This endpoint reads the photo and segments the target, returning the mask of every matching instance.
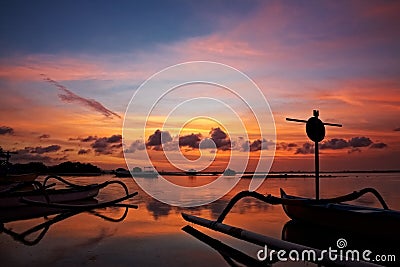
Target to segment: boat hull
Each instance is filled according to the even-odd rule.
[[[28,174],[14,174],[0,177],[0,182],[21,182],[25,182],[34,181],[38,176],[38,174],[30,173]]]
[[[47,189],[46,193],[51,203],[58,203],[67,202],[86,199],[92,198],[98,195],[99,191],[99,187],[96,185],[90,185],[81,188],[61,189]],[[47,202],[45,195],[39,190],[33,190],[35,191],[21,192],[17,192],[12,194],[8,194],[0,197],[0,209],[18,207],[27,205],[20,201],[21,198],[25,198],[34,201]]]
[[[338,204],[331,203],[327,204],[317,204],[295,205],[283,205],[283,209],[288,217],[295,221],[308,224],[318,225],[331,228],[332,229],[340,229],[348,232],[352,232],[358,234],[367,234],[371,236],[381,237],[389,239],[400,236],[400,212],[396,211],[345,204]],[[300,200],[304,198],[282,194],[282,198],[291,199],[296,199]]]

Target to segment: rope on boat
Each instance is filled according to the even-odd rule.
[[[221,223],[236,203],[241,199],[247,197],[252,197],[267,203],[274,205],[301,205],[299,206],[324,204],[346,202],[355,200],[367,193],[372,193],[378,200],[382,206],[384,210],[389,210],[388,206],[378,191],[373,188],[365,188],[359,191],[355,191],[349,194],[333,198],[315,200],[317,199],[291,199],[276,197],[270,194],[266,195],[261,194],[254,191],[242,191],[233,197],[215,222]]]

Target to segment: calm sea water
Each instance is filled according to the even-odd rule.
[[[138,205],[138,209],[129,209],[125,218],[119,222],[108,221],[88,212],[80,213],[62,220],[50,226],[36,245],[25,245],[5,233],[0,233],[0,266],[155,266],[230,266],[229,262],[224,259],[218,251],[183,231],[182,227],[189,224],[180,217],[183,212],[215,220],[235,193],[248,189],[250,180],[242,179],[236,187],[223,198],[208,205],[195,208],[177,208],[162,203],[145,194],[131,178],[116,178],[110,174],[97,177],[64,177],[69,180],[81,184],[86,184],[118,179],[125,182],[131,192],[138,191],[139,195],[125,202]],[[289,218],[285,215],[281,206],[272,206],[250,198],[246,198],[238,202],[226,219],[225,223],[277,238],[281,239],[283,229]],[[321,179],[321,197],[332,197],[348,193],[366,187],[373,187],[379,191],[392,209],[400,210],[400,174],[369,174],[345,174],[341,177]],[[314,198],[314,180],[310,178],[290,178],[286,179],[272,178],[265,181],[257,192],[279,196],[279,188],[283,188],[289,194]],[[259,247],[201,227],[192,225],[198,230],[229,245],[255,258]],[[7,223],[4,227],[20,233],[55,217],[53,215],[48,217]],[[212,181],[213,177],[183,177],[169,177],[180,184],[194,186]],[[123,191],[116,185],[104,190],[98,197],[99,201],[109,200],[123,195]],[[117,219],[124,215],[125,209],[114,207],[98,210],[98,214]],[[356,204],[379,207],[379,203],[371,196],[367,195],[356,201]],[[309,263],[278,262],[273,266],[315,266]],[[157,191],[157,179],[150,179]],[[33,233],[28,239],[35,239],[39,233]]]

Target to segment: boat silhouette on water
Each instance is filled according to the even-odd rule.
[[[51,175],[46,177],[42,183],[37,181],[31,182],[23,182],[10,184],[1,188],[0,193],[0,223],[8,222],[17,218],[25,219],[34,217],[38,215],[50,213],[51,214],[58,211],[67,210],[89,210],[117,204],[138,194],[137,192],[129,193],[126,185],[120,181],[106,181],[99,184],[79,185],[69,182],[58,176]],[[100,190],[110,185],[117,185],[121,186],[124,191],[125,196],[108,201],[98,203],[97,201],[91,203],[87,202],[82,203],[81,201],[92,200],[98,195]],[[59,183],[63,184],[67,187],[61,188],[59,184],[55,189],[56,183],[46,184],[50,179],[54,179]],[[33,189],[26,189],[29,185]]]
[[[378,191],[372,188],[366,188],[344,195],[326,199],[319,199],[319,160],[318,143],[324,139],[325,135],[325,125],[341,127],[341,124],[324,123],[318,118],[319,112],[315,110],[313,116],[309,120],[287,119],[288,121],[292,121],[306,123],[306,131],[309,138],[315,142],[315,191],[316,195],[315,199],[298,196],[294,196],[287,194],[282,188],[280,197],[269,195],[265,195],[252,191],[242,191],[233,197],[215,222],[207,219],[182,213],[183,218],[187,221],[193,223],[212,229],[255,244],[263,246],[267,244],[274,249],[282,249],[286,251],[293,250],[302,251],[306,249],[311,249],[324,259],[316,263],[322,263],[345,266],[363,266],[376,265],[369,262],[354,262],[350,260],[337,262],[333,262],[329,259],[325,259],[318,248],[307,246],[312,244],[302,244],[298,239],[284,240],[279,240],[252,232],[244,229],[224,224],[223,221],[236,202],[246,197],[252,197],[267,203],[274,205],[282,205],[285,212],[288,217],[297,223],[310,225],[311,229],[318,227],[322,227],[332,232],[340,232],[350,236],[356,235],[371,239],[398,244],[400,240],[400,211],[390,209]],[[371,207],[348,204],[348,202],[356,200],[368,193],[373,194],[378,200],[382,208]],[[316,235],[316,233],[311,232],[310,236]]]

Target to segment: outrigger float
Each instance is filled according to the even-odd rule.
[[[286,250],[284,251],[295,250],[301,253],[303,250],[313,250],[319,260],[316,262],[330,266],[381,266],[368,262],[358,262],[350,260],[333,261],[326,256],[322,255],[320,250],[284,240],[277,239],[225,224],[223,222],[226,216],[235,204],[241,199],[247,197],[252,197],[267,203],[274,205],[282,205],[287,216],[294,221],[327,228],[332,229],[371,236],[389,241],[400,241],[400,211],[390,209],[378,191],[373,188],[366,188],[345,195],[332,198],[324,199],[319,199],[319,160],[318,143],[324,139],[325,135],[325,125],[331,126],[342,127],[340,124],[324,123],[318,118],[319,112],[314,109],[313,116],[308,121],[288,118],[285,120],[306,123],[306,131],[309,138],[315,142],[315,189],[316,195],[315,199],[288,195],[281,188],[281,196],[264,195],[253,191],[243,191],[234,196],[215,222],[204,218],[182,213],[183,218],[187,221],[231,236],[258,245],[263,246],[268,245],[271,249]],[[382,208],[376,208],[347,204],[343,202],[353,201],[368,193],[373,194],[381,204]]]

